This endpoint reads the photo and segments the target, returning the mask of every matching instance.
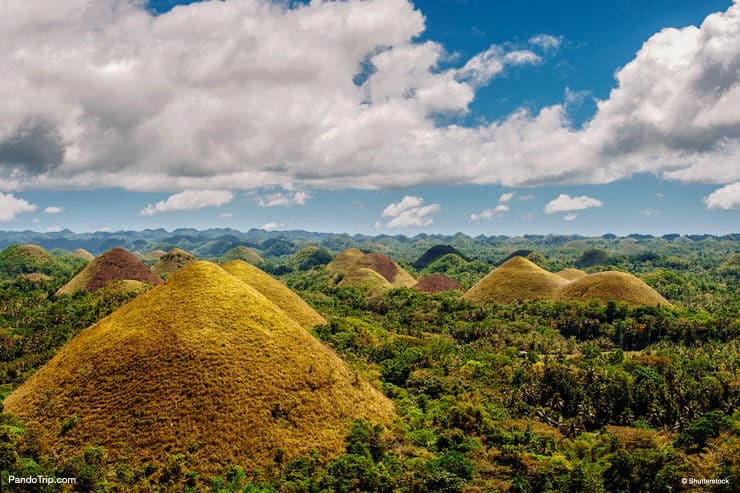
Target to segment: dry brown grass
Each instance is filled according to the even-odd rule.
[[[381,275],[372,269],[365,268],[352,269],[346,273],[342,279],[337,285],[338,287],[351,288],[358,288],[372,292],[377,293],[393,289],[394,286]]]
[[[363,252],[355,248],[350,248],[338,254],[337,254],[331,262],[327,264],[326,269],[331,272],[339,272],[346,273],[357,260],[365,255]]]
[[[74,249],[71,253],[76,256],[83,259],[89,261],[91,261],[96,257],[93,255],[88,251],[82,248]]]
[[[462,286],[452,279],[442,274],[435,273],[422,278],[413,288],[417,290],[428,293],[436,293],[456,290],[461,291],[463,290]]]
[[[389,257],[383,254],[377,253],[368,253],[357,259],[350,269],[357,269],[366,268],[371,269],[383,276],[393,287],[413,287],[418,281]]]
[[[510,303],[522,300],[549,300],[555,298],[557,291],[569,282],[565,279],[545,270],[523,257],[516,256],[508,260],[495,269],[465,293],[464,298],[479,302],[492,301],[499,303]]]
[[[32,244],[25,244],[20,246],[19,244],[18,251],[23,253],[27,258],[34,260],[38,262],[45,262],[52,261],[54,258],[47,250],[40,246]]]
[[[262,294],[281,309],[295,321],[305,328],[311,328],[317,325],[328,323],[327,321],[295,293],[282,283],[265,272],[247,262],[240,260],[235,260],[222,265],[223,269]]]
[[[355,373],[340,359],[259,292],[212,263],[196,262],[176,273],[166,283],[143,294],[71,340],[58,354],[5,400],[5,410],[19,416],[37,435],[51,457],[69,457],[93,443],[105,447],[112,461],[123,460],[137,468],[146,462],[160,466],[174,453],[187,453],[188,466],[207,476],[221,473],[233,463],[252,468],[271,463],[278,449],[283,449],[288,460],[315,450],[327,458],[342,452],[349,423],[356,417],[389,424],[395,415],[392,403]],[[63,422],[76,414],[80,420],[63,434]]]
[[[417,284],[417,280],[388,256],[378,253],[366,254],[355,248],[350,248],[339,254],[326,266],[327,270],[331,272],[342,273],[343,277],[337,286],[344,287],[355,287],[376,292],[402,287],[412,287]]]
[[[597,299],[605,302],[610,301],[623,301],[633,305],[661,305],[670,306],[669,302],[655,290],[633,275],[628,273],[613,271],[608,271],[588,275],[573,282],[564,287],[558,294],[557,299],[564,300],[587,301],[593,299]]]
[[[223,260],[227,261],[236,260],[242,260],[252,264],[256,264],[257,265],[265,261],[256,251],[251,248],[241,245],[239,245],[230,250],[223,256]]]
[[[47,275],[42,273],[35,272],[33,273],[23,274],[19,277],[22,277],[28,280],[36,282],[43,282],[52,279],[51,277]]]
[[[166,255],[167,252],[166,252],[162,250],[154,250],[150,252],[143,256],[143,260],[148,261],[158,261],[162,256]]]
[[[579,269],[573,268],[567,268],[562,270],[554,273],[567,280],[572,281],[585,277],[589,274]]]
[[[197,260],[195,256],[184,250],[178,248],[174,248],[160,257],[156,264],[152,269],[156,274],[165,279],[185,266]]]
[[[94,292],[106,285],[109,281],[122,280],[137,280],[155,286],[162,283],[161,278],[150,270],[144,263],[122,248],[114,248],[97,257],[67,283],[57,291],[56,295],[71,294],[80,290]]]

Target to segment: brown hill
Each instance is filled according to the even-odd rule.
[[[264,259],[253,249],[243,245],[239,245],[228,251],[223,257],[223,261],[242,260],[252,264],[258,265],[264,262]]]
[[[18,251],[28,258],[34,260],[38,262],[48,262],[54,259],[53,255],[48,252],[47,250],[40,246],[32,244],[24,244],[22,245],[18,245]]]
[[[154,250],[150,252],[149,252],[143,256],[143,260],[146,261],[155,262],[159,260],[162,256],[166,255],[167,252],[166,252],[162,250]]]
[[[197,260],[195,256],[179,248],[173,248],[164,255],[162,255],[152,269],[156,274],[165,279],[185,266]]]
[[[338,287],[347,288],[357,288],[377,293],[393,289],[393,285],[377,272],[368,268],[354,268],[345,274],[337,285]]]
[[[556,272],[556,274],[565,279],[571,281],[575,280],[580,279],[587,276],[589,274],[579,269],[571,268],[567,268],[560,271]]]
[[[393,260],[389,257],[383,254],[377,253],[372,253],[364,255],[355,261],[351,269],[367,268],[375,271],[385,278],[394,287],[413,287],[417,282],[415,278],[402,268]]]
[[[176,453],[185,454],[186,467],[206,477],[222,473],[234,463],[249,469],[272,464],[276,453],[282,448],[286,461],[314,450],[326,458],[342,453],[349,425],[355,418],[390,424],[395,413],[391,402],[347,367],[343,361],[257,291],[210,262],[195,262],[173,275],[165,284],[150,290],[72,339],[58,354],[4,401],[5,411],[18,415],[29,429],[37,433],[45,453],[58,458],[79,455],[89,443],[105,447],[111,465],[123,459],[137,471],[147,462],[157,470]]]
[[[417,290],[428,293],[436,293],[456,290],[461,291],[463,290],[462,286],[452,279],[442,274],[435,273],[422,278],[413,288]]]
[[[608,271],[588,275],[569,284],[561,289],[557,296],[557,300],[566,300],[587,301],[593,299],[605,301],[623,301],[633,305],[663,305],[670,306],[669,302],[656,291],[641,280],[629,273]]]
[[[350,248],[337,255],[326,267],[329,272],[341,273],[342,277],[337,286],[344,287],[357,287],[374,291],[381,291],[399,287],[412,287],[417,283],[416,279],[389,257],[379,253],[366,254],[355,248]]]
[[[72,294],[77,291],[84,290],[95,292],[109,282],[116,280],[136,280],[155,286],[162,283],[162,279],[144,264],[127,251],[121,248],[114,248],[97,257],[67,283],[58,290],[56,294]]]
[[[304,328],[309,328],[328,322],[295,293],[279,281],[260,269],[242,260],[235,260],[222,265],[223,269],[262,294],[281,309]]]
[[[82,248],[78,248],[71,252],[74,256],[81,258],[88,261],[92,261],[95,257],[88,251]]]
[[[521,300],[554,299],[559,289],[568,283],[566,279],[545,270],[525,258],[517,256],[508,260],[492,271],[464,294],[464,298],[479,302],[491,301],[505,304]]]

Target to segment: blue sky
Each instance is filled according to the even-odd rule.
[[[480,0],[418,0],[408,9],[401,0],[311,10],[296,1],[292,11],[244,0],[226,15],[210,2],[172,8],[182,2],[152,0],[148,12],[134,5],[95,14],[98,23],[114,26],[129,15],[122,41],[103,37],[83,49],[100,71],[72,77],[80,49],[66,28],[58,30],[60,52],[69,47],[69,67],[58,67],[59,88],[21,87],[53,107],[22,116],[0,112],[0,208],[0,229],[49,231],[66,228],[76,231],[190,227],[266,228],[361,233],[465,232],[472,234],[579,233],[727,233],[740,231],[740,106],[727,105],[740,90],[737,72],[722,76],[716,66],[740,67],[738,8],[729,1],[495,2]],[[387,16],[390,8],[397,13],[374,29],[346,28],[348,15]],[[136,21],[152,15],[160,22],[156,36]],[[698,30],[659,31],[699,25],[714,12],[727,12]],[[360,62],[371,68],[359,84],[349,83]],[[31,74],[37,61],[6,58]],[[18,36],[45,37],[31,22]],[[705,107],[684,106],[699,94],[709,102]],[[270,28],[250,36],[250,25],[272,23]],[[340,28],[305,28],[308,19]],[[243,50],[259,54],[264,50],[265,58],[239,59]],[[204,41],[212,32],[224,37],[211,47]],[[730,44],[718,53],[706,51],[718,41]],[[338,43],[351,48],[334,54]],[[675,67],[690,55],[693,63]],[[164,99],[161,110],[150,110]]]

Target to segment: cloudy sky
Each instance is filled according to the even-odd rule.
[[[178,2],[170,0],[5,0],[0,27],[0,229],[73,230],[230,227],[376,233],[455,232],[494,234],[545,233],[724,233],[740,231],[740,3],[728,1],[660,0],[649,2],[492,2],[485,0],[355,0],[324,2],[249,0]]]

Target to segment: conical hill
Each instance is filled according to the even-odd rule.
[[[0,279],[8,279],[16,277],[23,274],[36,273],[42,273],[48,275],[69,274],[69,268],[60,260],[43,248],[37,245],[27,244],[15,244],[9,246],[0,252]]]
[[[593,299],[598,299],[606,302],[611,301],[623,301],[633,305],[671,305],[668,301],[655,290],[632,274],[614,271],[608,271],[588,275],[572,282],[566,286],[559,292],[557,299],[564,300],[587,301]]]
[[[387,280],[394,287],[412,287],[417,283],[416,279],[389,257],[383,254],[377,253],[372,253],[364,255],[356,260],[352,268],[366,268],[371,269],[377,272]]]
[[[328,323],[327,321],[289,288],[265,272],[247,262],[239,260],[223,263],[222,268],[232,275],[261,293],[293,319],[305,328],[311,328],[317,325]]]
[[[337,285],[338,287],[347,288],[357,288],[375,293],[391,290],[394,286],[381,275],[372,269],[366,268],[356,268],[349,271],[345,274]]]
[[[77,291],[82,290],[94,292],[101,288],[111,281],[126,280],[140,281],[155,286],[162,283],[161,278],[150,270],[143,262],[124,249],[116,247],[97,257],[67,283],[58,290],[56,294],[72,294]]]
[[[92,261],[95,257],[88,251],[82,248],[78,248],[71,252],[74,256],[81,258],[88,261]]]
[[[185,266],[197,260],[195,256],[188,252],[179,248],[173,248],[164,255],[162,255],[152,269],[156,274],[165,279]]]
[[[242,260],[252,264],[258,265],[264,262],[264,259],[253,249],[243,245],[238,245],[224,254],[223,259],[225,261],[238,260]]]
[[[580,269],[572,268],[567,268],[560,271],[556,272],[556,274],[565,279],[571,281],[577,280],[587,276],[588,274]]]
[[[327,266],[327,271],[342,273],[343,277],[338,285],[342,287],[358,287],[378,291],[401,287],[412,287],[417,283],[416,279],[389,257],[379,253],[372,253],[366,254],[355,248],[350,248],[337,255]],[[379,278],[385,279],[386,283],[382,282]]]
[[[350,248],[338,254],[327,264],[326,269],[332,272],[346,272],[357,260],[365,255],[365,253],[355,248]]]
[[[159,260],[162,256],[166,255],[167,252],[160,250],[157,249],[150,252],[149,252],[143,256],[143,260],[146,261],[151,262],[155,262]]]
[[[529,260],[522,257],[516,256],[508,260],[492,271],[464,294],[465,298],[479,302],[493,301],[499,303],[509,303],[520,300],[553,299],[559,290],[570,281],[541,268]]]
[[[452,279],[443,274],[435,273],[424,277],[413,287],[417,290],[428,293],[436,293],[456,290],[461,292],[463,289],[461,285]]]
[[[6,411],[20,416],[52,457],[69,457],[82,452],[91,442],[105,448],[111,465],[123,459],[136,470],[146,463],[159,470],[174,454],[183,454],[187,467],[206,477],[222,473],[234,463],[250,469],[271,464],[280,448],[288,460],[316,450],[325,458],[341,453],[349,426],[355,418],[390,424],[395,413],[391,402],[348,368],[346,364],[263,295],[213,263],[197,261],[176,273],[164,284],[145,293],[72,339],[59,353],[4,401]]]

